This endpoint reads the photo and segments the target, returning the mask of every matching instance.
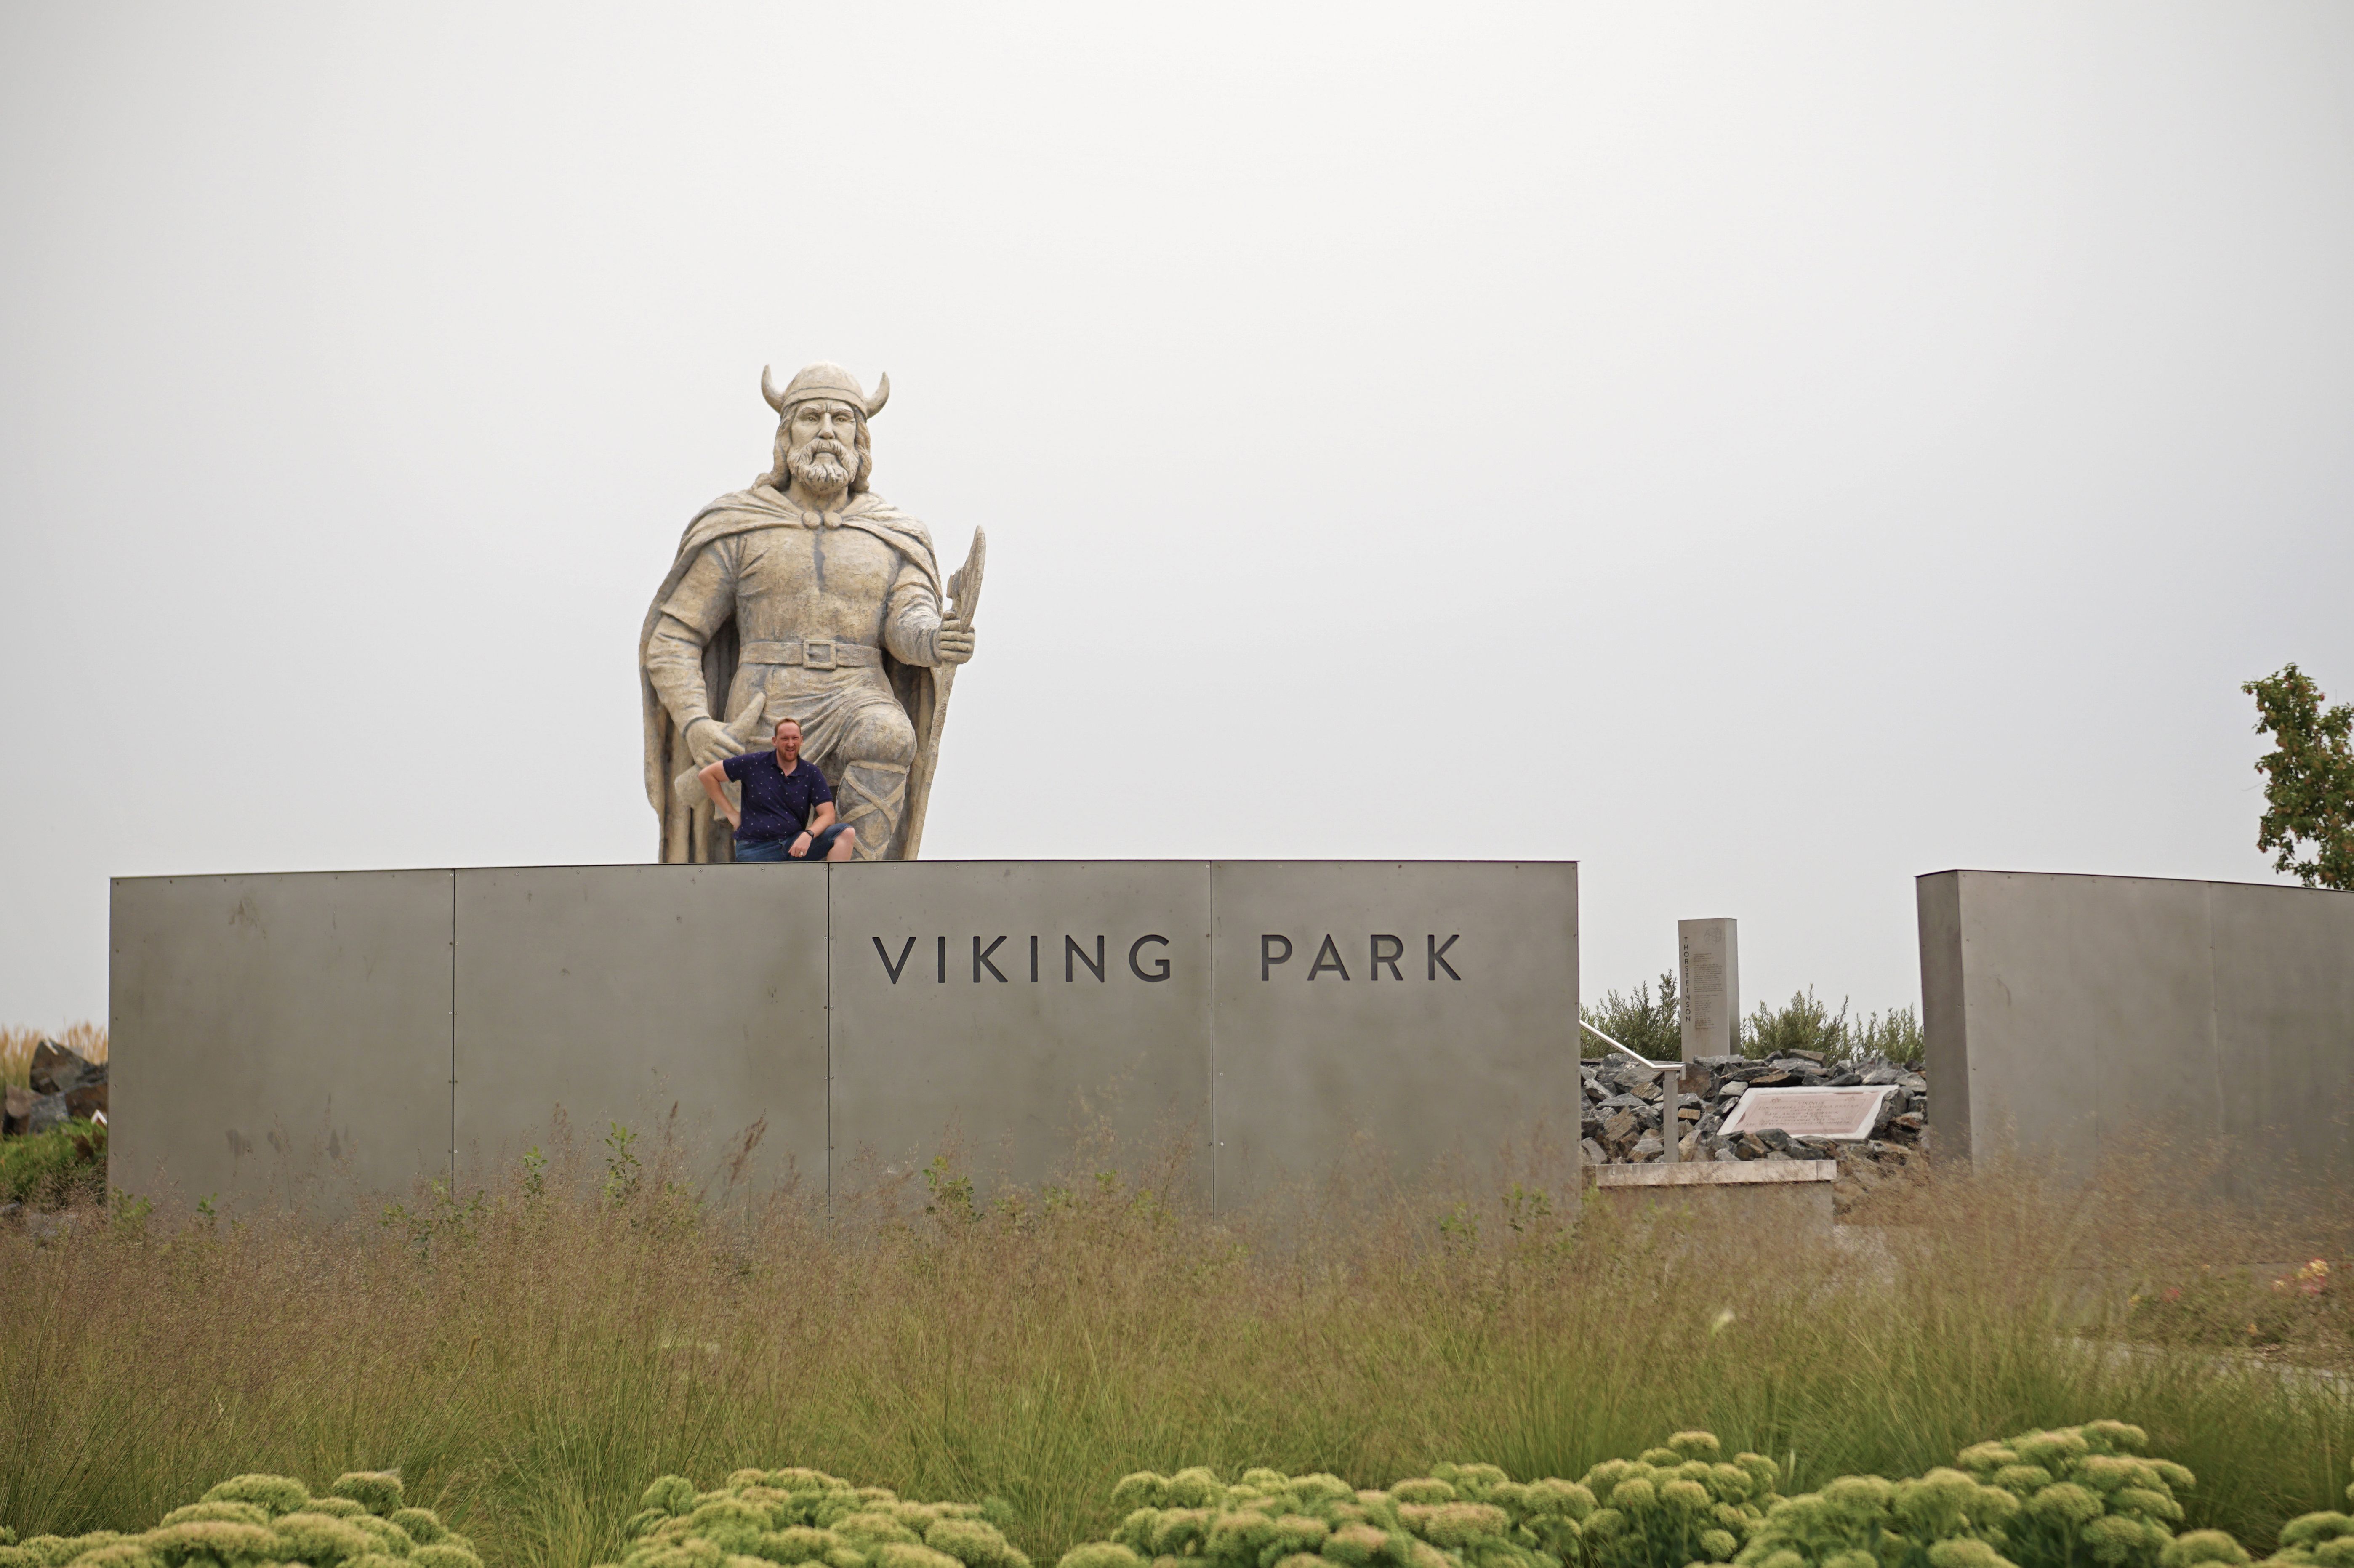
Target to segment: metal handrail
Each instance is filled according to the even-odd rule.
[[[1652,1061],[1581,1019],[1580,1025],[1606,1044],[1648,1066],[1663,1071],[1671,1066],[1681,1065]]]
[[[1661,1102],[1661,1163],[1680,1163],[1681,1160],[1680,1126],[1677,1120],[1676,1091],[1670,1088],[1665,1075],[1681,1068],[1681,1062],[1667,1063],[1652,1061],[1580,1018],[1580,1025],[1609,1045],[1660,1075]]]

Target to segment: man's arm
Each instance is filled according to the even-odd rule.
[[[802,832],[789,847],[788,853],[796,859],[805,857],[813,844],[813,835],[823,831],[835,820],[836,807],[830,799],[817,804],[810,813]]]
[[[727,798],[725,788],[726,780],[726,763],[723,759],[707,765],[699,771],[698,777],[705,792],[729,821],[732,828],[740,829],[741,820],[739,810]]]

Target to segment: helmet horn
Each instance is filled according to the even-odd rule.
[[[786,407],[782,395],[773,385],[770,367],[764,365],[761,379],[761,389],[764,398],[780,416],[785,412]]]
[[[879,413],[888,399],[890,388],[887,372],[880,375],[875,390],[864,404],[864,412],[869,419]]]

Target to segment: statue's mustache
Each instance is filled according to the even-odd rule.
[[[851,477],[851,463],[848,455],[838,444],[821,440],[793,450],[789,455],[787,469],[805,482],[823,488],[839,486],[848,482]]]

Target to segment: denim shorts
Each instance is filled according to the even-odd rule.
[[[796,858],[789,853],[791,841],[773,839],[752,841],[737,839],[735,843],[735,859],[740,863],[790,862]],[[811,834],[810,847],[803,860],[822,862],[843,831],[843,824],[835,823]]]

